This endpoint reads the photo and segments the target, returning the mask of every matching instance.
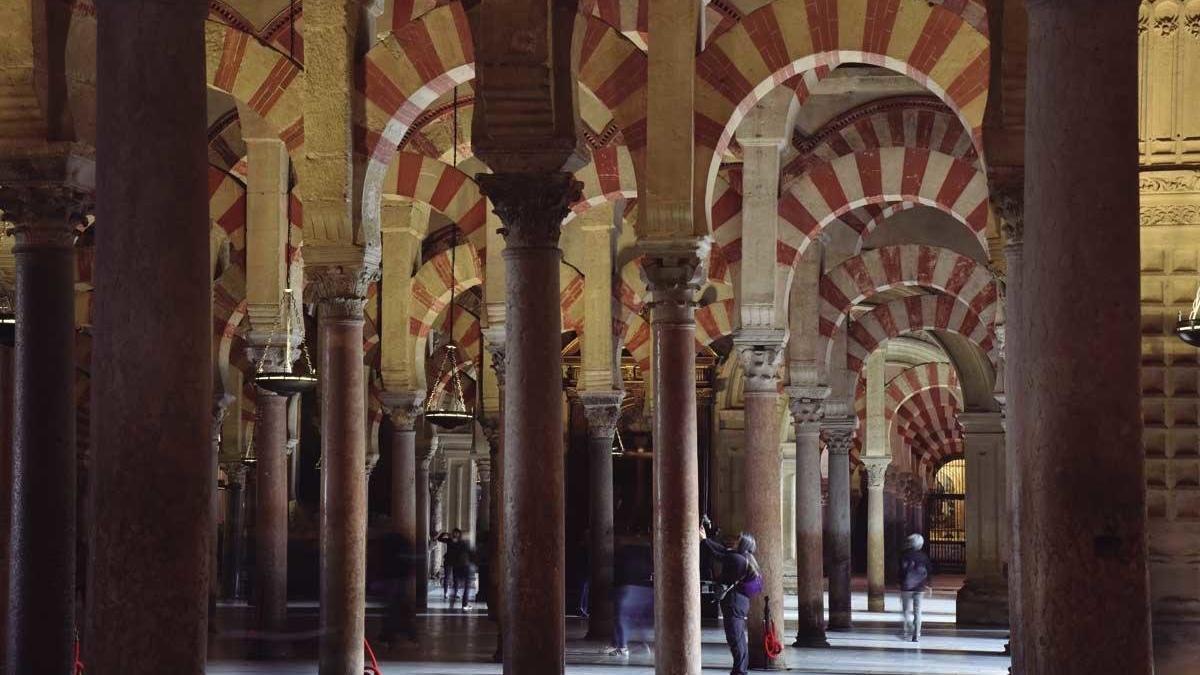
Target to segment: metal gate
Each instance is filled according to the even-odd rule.
[[[929,553],[936,572],[965,573],[966,546],[965,529],[966,512],[965,505],[966,477],[964,458],[949,460],[939,468],[935,475],[935,486],[927,497],[926,514],[926,530],[928,534]]]

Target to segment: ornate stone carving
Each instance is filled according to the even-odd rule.
[[[1179,24],[1179,18],[1177,14],[1169,13],[1155,16],[1153,21],[1153,25],[1155,29],[1161,36],[1166,37],[1173,35],[1177,29]]]
[[[15,238],[14,252],[30,248],[69,248],[74,245],[77,225],[81,225],[92,206],[90,196],[63,183],[31,185],[7,185],[0,188],[0,219],[12,224],[11,231]]]
[[[1007,246],[1021,246],[1023,239],[1024,213],[1024,186],[1022,181],[1015,181],[993,187],[991,197],[992,203],[1000,222],[1001,229]]]
[[[490,328],[484,330],[485,344],[491,359],[491,364],[502,392],[505,381],[506,369],[506,343],[503,329],[498,331]]]
[[[366,456],[365,468],[365,474],[369,478],[380,458],[380,454],[370,454]]]
[[[480,483],[491,483],[492,477],[491,458],[485,455],[474,455],[473,459],[476,465],[478,475]]]
[[[1141,226],[1200,224],[1200,204],[1169,204],[1163,205],[1144,206],[1140,209],[1139,220]]]
[[[689,308],[696,304],[696,293],[703,284],[706,274],[706,265],[711,244],[708,238],[643,242],[640,246],[643,257],[643,268],[651,295],[650,307]]]
[[[854,430],[852,426],[839,425],[837,426],[827,427],[823,430],[826,443],[826,447],[830,455],[839,455],[848,456],[853,446]]]
[[[785,390],[789,397],[789,408],[798,433],[814,433],[819,432],[821,423],[824,418],[824,409],[823,400],[829,396],[830,388],[825,386],[790,386]]]
[[[521,173],[481,174],[477,177],[482,193],[490,199],[504,226],[499,232],[505,237],[507,249],[538,248],[557,248],[563,220],[569,212],[570,205],[581,198],[583,185],[569,173],[563,172],[545,173]]]
[[[501,432],[502,426],[501,421],[498,416],[490,416],[482,419],[480,422],[484,436],[488,443],[490,449],[494,452],[498,450],[502,441],[502,436]]]
[[[624,392],[580,392],[579,397],[580,401],[584,408],[585,414],[589,427],[589,432],[592,438],[607,438],[611,440],[616,432],[620,418],[621,408],[621,403],[624,397]]]
[[[787,331],[782,329],[764,329],[742,328],[735,337],[734,341],[745,377],[747,392],[777,392],[780,378],[780,369],[785,353],[784,348],[787,342]]]
[[[228,413],[229,408],[236,399],[236,397],[230,394],[219,394],[214,397],[212,413],[212,419],[211,436],[214,452],[219,456],[221,448],[223,423]]]
[[[1184,18],[1184,25],[1188,33],[1194,38],[1200,38],[1200,12],[1197,12],[1192,8]]]
[[[1139,191],[1145,193],[1183,193],[1200,192],[1200,172],[1191,171],[1189,172],[1165,172],[1143,173],[1139,176]]]
[[[442,490],[446,482],[447,474],[440,471],[429,474],[429,486],[431,501],[436,503],[440,499]]]
[[[861,457],[867,472],[868,486],[869,489],[881,489],[885,486],[888,468],[891,462],[891,458],[885,457]]]
[[[417,418],[424,413],[424,392],[413,390],[414,391],[384,392],[380,397],[385,411],[391,418],[393,425],[399,430],[413,432]]]
[[[380,278],[380,269],[376,266],[363,264],[354,266],[335,265],[325,266],[309,266],[305,268],[306,282],[304,292],[305,303],[320,303],[320,319],[362,319],[367,295],[368,287]]]

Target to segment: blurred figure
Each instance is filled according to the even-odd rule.
[[[930,586],[932,565],[929,556],[923,551],[924,541],[922,535],[913,532],[906,540],[900,563],[900,576],[902,603],[903,627],[902,639],[910,639],[914,643],[919,641],[922,621],[921,596]]]
[[[449,605],[452,609],[458,600],[461,589],[461,606],[464,611],[471,611],[470,594],[474,587],[474,563],[475,555],[469,541],[465,539],[461,530],[456,528],[450,533],[441,533],[436,537],[436,541],[447,544],[447,548],[443,565],[444,581],[448,576],[448,585],[450,590]]]
[[[638,543],[627,543],[616,550],[614,556],[614,610],[615,618],[612,645],[606,655],[627,658],[629,654],[628,645],[630,641],[642,642],[647,650],[651,651],[646,637],[653,624],[654,608],[653,567],[653,555],[650,545]]]

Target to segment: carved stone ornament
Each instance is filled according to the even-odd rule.
[[[854,432],[853,427],[843,426],[827,427],[823,430],[827,449],[830,455],[839,455],[848,456],[853,446]]]
[[[579,399],[583,407],[588,424],[590,436],[594,438],[606,438],[611,440],[617,431],[621,410],[621,403],[624,398],[624,392],[580,392]]]
[[[436,502],[440,499],[442,490],[446,482],[447,476],[446,472],[436,472],[429,475],[429,489],[432,502]]]
[[[11,224],[11,231],[15,238],[14,252],[29,248],[69,248],[74,245],[77,225],[82,223],[92,207],[91,197],[85,193],[60,183],[28,186],[8,185],[0,188],[0,219]]]
[[[1139,175],[1139,191],[1143,193],[1191,193],[1200,192],[1200,172],[1191,171],[1187,172],[1146,172]]]
[[[492,477],[491,458],[485,455],[478,455],[473,457],[476,467],[480,483],[491,483]]]
[[[485,344],[491,358],[491,364],[499,385],[502,389],[505,383],[506,371],[506,345],[504,341],[498,341],[486,340]]]
[[[505,238],[507,249],[535,248],[557,248],[563,220],[568,214],[570,205],[581,199],[583,184],[566,171],[545,173],[521,173],[481,174],[477,176],[481,191],[494,205],[494,210],[505,226],[499,231]]]
[[[1024,184],[1018,181],[999,186],[993,187],[991,198],[993,207],[1000,222],[1000,226],[1007,246],[1020,246],[1023,241],[1024,213]]]
[[[744,372],[747,392],[777,392],[780,380],[780,370],[785,352],[783,344],[737,345],[739,359]]]
[[[494,452],[498,451],[502,440],[501,433],[501,421],[498,416],[489,416],[479,420],[484,436],[488,443],[490,449]]]
[[[1160,205],[1143,206],[1139,213],[1139,222],[1141,226],[1186,225],[1200,224],[1200,204],[1168,204]]]
[[[798,426],[798,433],[814,433],[819,432],[819,426],[824,416],[823,411],[823,405],[821,401],[807,398],[792,398],[789,403],[789,409],[792,415],[794,423]]]
[[[305,270],[306,282],[304,290],[305,303],[319,303],[319,319],[362,319],[369,286],[380,278],[380,270],[378,266],[364,264],[352,266],[335,265],[325,266],[307,266]]]
[[[867,472],[868,486],[869,489],[882,489],[886,483],[887,472],[891,462],[891,458],[861,457]]]
[[[383,392],[381,399],[384,409],[391,419],[393,424],[397,430],[410,432],[414,430],[416,421],[424,411],[424,392],[415,391]]]
[[[696,305],[696,293],[703,284],[706,277],[706,266],[712,242],[707,238],[676,240],[648,241],[638,244],[643,257],[643,269],[651,295],[650,307],[690,308]]]

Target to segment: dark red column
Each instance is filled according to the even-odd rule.
[[[258,622],[257,627],[261,635],[260,653],[265,656],[286,655],[287,583],[288,506],[287,481],[287,398],[260,389],[257,393],[258,422],[254,440],[256,460],[255,465],[256,496],[255,527],[256,534],[255,581],[255,600]]]
[[[1104,673],[1145,674],[1152,670],[1146,542],[1146,503],[1140,398],[1139,211],[1137,137],[1138,111],[1138,4],[1081,0],[1029,0],[1024,259],[1020,280],[1021,310],[1016,327],[1022,381],[1009,387],[1020,390],[1020,506],[1021,635],[1025,638],[1023,673],[1064,675]]]
[[[417,544],[416,421],[421,412],[422,392],[402,392],[394,395],[389,393],[385,401],[392,421],[393,431],[391,446],[391,514],[392,530],[398,537],[406,563],[401,581],[403,587],[400,593],[402,624],[394,627],[410,639],[416,640],[416,602],[417,583],[424,578],[418,571]]]
[[[614,547],[613,532],[613,467],[612,450],[620,414],[624,392],[580,392],[580,399],[584,407],[589,429],[588,449],[590,473],[589,513],[590,541],[590,569],[588,639],[608,641],[612,638],[614,611],[612,599],[614,571],[613,566]]]
[[[93,511],[95,534],[90,563],[88,630],[83,643],[89,674],[198,674],[204,671],[211,513],[212,299],[208,216],[204,6],[188,0],[134,2],[99,0],[96,4],[98,22],[96,263],[92,369]]]
[[[509,622],[504,634],[504,673],[563,673],[566,628],[564,622],[565,590],[564,474],[559,269],[561,254],[558,244],[561,224],[570,204],[578,199],[582,186],[567,172],[544,173],[502,173],[479,176],[480,183],[504,225],[506,284],[506,342],[504,516],[507,541],[505,556],[505,606]]]
[[[65,672],[71,662],[75,623],[75,608],[77,463],[75,437],[74,264],[71,191],[52,188],[21,190],[8,186],[0,191],[0,207],[15,225],[16,291],[16,341],[14,361],[12,472],[9,590],[6,651],[7,673]]]

